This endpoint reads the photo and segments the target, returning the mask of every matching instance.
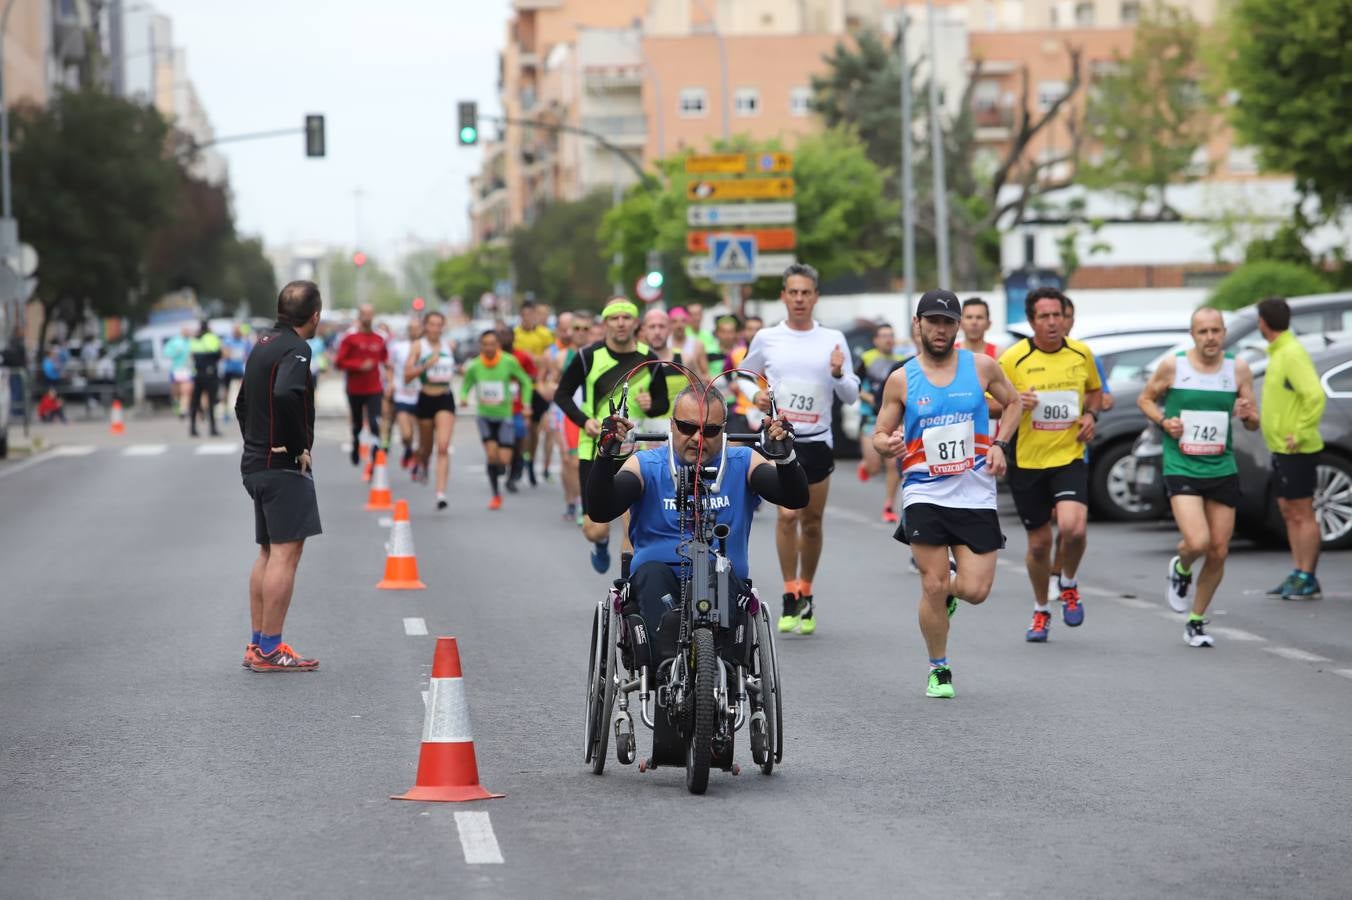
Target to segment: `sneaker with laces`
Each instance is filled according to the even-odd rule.
[[[931,667],[926,694],[928,698],[949,699],[955,697],[951,670],[948,666]]]
[[[250,668],[252,661],[257,657],[258,645],[251,643],[246,645],[243,657],[242,668]]]
[[[1068,627],[1078,627],[1084,622],[1084,611],[1077,587],[1066,587],[1061,591],[1060,598],[1062,603],[1063,621]]]
[[[448,506],[448,500],[445,494],[438,494],[436,498],[436,510],[445,510]]]
[[[1179,571],[1180,557],[1176,554],[1169,562],[1167,581],[1166,599],[1172,609],[1179,613],[1187,613],[1191,608],[1191,599],[1192,573],[1185,575]]]
[[[1322,592],[1318,580],[1312,575],[1299,575],[1292,578],[1292,585],[1280,595],[1282,600],[1318,600],[1322,598]]]
[[[899,518],[892,505],[889,504],[884,506],[882,513],[882,522],[890,524],[894,524],[899,522]]]
[[[263,654],[257,650],[254,660],[250,664],[251,671],[263,673],[315,671],[318,667],[320,662],[316,659],[309,659],[302,657],[288,644],[282,642],[271,654]]]
[[[864,482],[868,482],[871,476],[866,464],[861,462],[858,467],[857,474],[859,481]]]
[[[778,630],[782,633],[788,633],[798,630],[801,624],[801,619],[799,613],[799,599],[797,593],[784,593],[783,598],[783,611],[778,623]]]
[[[799,614],[800,620],[798,633],[805,636],[815,634],[816,626],[814,614],[813,595],[805,595],[799,597]]]
[[[599,574],[604,574],[608,572],[611,561],[608,543],[594,543],[590,556],[591,563],[594,570]]]
[[[1283,596],[1294,587],[1298,577],[1297,571],[1293,571],[1286,576],[1282,583],[1272,588],[1265,592],[1265,596]]]
[[[1035,610],[1030,628],[1026,631],[1026,642],[1047,642],[1051,616],[1049,611]]]
[[[500,510],[502,507],[502,499],[500,495],[494,495],[490,500],[488,507],[489,510]]]
[[[1198,619],[1189,619],[1185,627],[1184,640],[1192,647],[1214,647],[1213,637],[1205,632],[1205,621]]]

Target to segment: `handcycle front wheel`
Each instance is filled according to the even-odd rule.
[[[761,603],[756,619],[757,663],[761,680],[761,704],[766,717],[767,751],[764,761],[757,760],[764,774],[769,775],[773,770],[774,765],[783,761],[783,733],[782,688],[776,650],[774,643],[774,632],[766,604]]]
[[[616,696],[615,672],[617,663],[616,638],[618,631],[617,617],[607,597],[598,603],[594,616],[587,688],[587,715],[584,751],[584,762],[590,763],[595,774],[603,774],[609,740],[610,720]]]
[[[687,787],[691,794],[704,794],[707,788],[712,757],[712,740],[718,712],[715,693],[718,682],[718,668],[722,663],[716,654],[713,633],[707,626],[695,629],[692,638],[692,646],[694,682],[692,710],[693,721],[686,750]]]

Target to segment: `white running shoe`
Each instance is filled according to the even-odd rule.
[[[1213,637],[1205,632],[1205,622],[1201,620],[1189,620],[1186,624],[1184,637],[1189,646],[1196,648],[1203,647],[1214,647]]]
[[[1166,599],[1172,609],[1179,613],[1188,613],[1191,608],[1192,574],[1184,576],[1178,573],[1177,569],[1178,563],[1182,560],[1176,554],[1169,562],[1167,580]]]

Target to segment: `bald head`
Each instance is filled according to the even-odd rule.
[[[1203,306],[1197,309],[1193,312],[1191,317],[1190,328],[1195,330],[1198,326],[1199,322],[1213,322],[1220,325],[1223,329],[1224,325],[1223,313],[1215,307]]]
[[[640,335],[642,341],[655,350],[662,350],[667,346],[670,335],[670,318],[664,310],[658,309],[651,309],[643,316]]]
[[[1219,310],[1211,307],[1201,307],[1194,311],[1191,320],[1190,333],[1194,341],[1196,352],[1206,364],[1210,364],[1223,357],[1226,331],[1223,315]]]
[[[373,305],[369,304],[362,304],[358,309],[357,319],[360,329],[365,332],[371,331],[375,313]]]

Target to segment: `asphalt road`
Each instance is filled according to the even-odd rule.
[[[1046,646],[1023,642],[1031,607],[1017,521],[1005,518],[1010,540],[990,602],[958,612],[951,645],[958,699],[943,703],[924,698],[925,652],[914,620],[918,579],[906,574],[906,552],[875,519],[878,489],[838,471],[827,524],[827,552],[817,582],[819,633],[779,643],[786,699],[786,758],[774,775],[713,773],[706,797],[687,795],[681,769],[641,774],[612,761],[599,779],[581,765],[582,699],[591,608],[607,582],[590,571],[578,529],[561,521],[557,486],[528,490],[492,514],[470,422],[459,429],[450,511],[435,513],[430,492],[395,472],[396,496],[409,497],[425,593],[378,592],[386,535],[338,446],[342,424],[325,422],[317,469],[325,534],[307,547],[286,638],[322,660],[320,672],[279,679],[241,670],[253,525],[232,442],[190,444],[175,427],[140,424],[118,443],[104,436],[0,468],[0,896],[7,898],[298,895],[333,897],[683,897],[715,892],[750,897],[890,896],[1015,897],[1347,897],[1352,894],[1352,554],[1323,560],[1324,601],[1295,605],[1261,596],[1288,568],[1283,553],[1238,545],[1213,615],[1216,649],[1192,650],[1182,642],[1182,618],[1165,609],[1161,576],[1174,538],[1167,525],[1093,525],[1083,575],[1087,624],[1075,631],[1056,620]],[[507,798],[460,807],[389,801],[413,783],[435,634],[459,637],[483,783]],[[753,574],[776,587],[771,524],[762,514],[752,549]],[[502,863],[467,862],[465,847],[486,844]],[[405,619],[422,620],[430,636],[406,634]]]

